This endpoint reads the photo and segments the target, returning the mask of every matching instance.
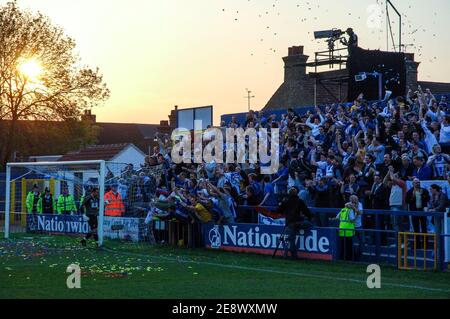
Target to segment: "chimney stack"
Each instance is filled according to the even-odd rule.
[[[178,117],[177,119],[178,111],[178,105],[175,105],[173,110],[172,110],[170,115],[169,116],[169,126],[173,129],[175,129],[177,125],[177,123]]]
[[[405,53],[405,57],[406,77],[406,85],[407,89],[409,87],[413,89],[416,89],[418,85],[418,70],[420,63],[415,61],[415,57],[414,53]]]
[[[303,65],[307,62],[309,56],[304,54],[304,46],[293,46],[288,49],[288,56],[284,57],[283,60],[285,64],[285,83],[289,82],[302,80],[306,75],[306,66]]]
[[[92,114],[92,111],[90,109],[86,109],[88,110],[85,110],[83,115],[81,116],[81,120],[84,121],[89,121],[93,123],[96,123],[96,115]]]

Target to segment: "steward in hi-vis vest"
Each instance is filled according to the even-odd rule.
[[[64,214],[64,215],[68,215],[76,212],[78,210],[77,209],[73,196],[69,194],[67,188],[64,188],[62,194],[58,197],[57,204],[57,211],[59,215]]]
[[[35,214],[39,212],[38,205],[40,194],[38,185],[35,184],[32,191],[28,193],[26,200],[27,213],[30,214]]]
[[[116,217],[122,217],[125,211],[125,208],[123,202],[122,197],[118,191],[118,185],[114,183],[111,187],[111,190],[104,195],[105,207],[105,216]]]
[[[347,203],[343,209],[340,212],[337,217],[339,221],[339,238],[340,246],[339,244],[340,254],[340,258],[344,260],[353,260],[353,238],[355,235],[355,225],[356,215],[355,210],[352,203]]]

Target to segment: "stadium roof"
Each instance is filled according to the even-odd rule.
[[[121,153],[131,146],[143,154],[134,144],[128,143],[123,143],[121,144],[116,144],[102,145],[90,146],[86,148],[76,152],[70,152],[62,156],[58,161],[73,161],[96,160],[100,160],[111,161]]]

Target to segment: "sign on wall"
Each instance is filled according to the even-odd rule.
[[[258,224],[267,225],[281,226],[285,226],[286,220],[285,218],[276,219],[271,217],[266,216],[262,214],[258,214]]]
[[[134,218],[107,217],[106,217],[104,217],[103,230],[105,238],[116,239],[129,240],[135,242],[140,241],[140,232],[141,226],[143,222],[142,219]]]
[[[90,231],[88,222],[84,220],[83,216],[78,215],[74,216],[66,215],[44,215],[38,214],[34,215],[30,214],[27,217],[27,232],[38,233],[70,234],[73,235],[86,235]],[[105,217],[103,225],[104,237],[112,239],[120,239],[134,241],[138,241],[145,235],[144,232],[145,228],[143,219],[135,218]]]

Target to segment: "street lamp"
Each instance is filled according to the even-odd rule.
[[[247,96],[243,97],[246,98],[248,101],[248,110],[250,113],[251,107],[251,99],[256,97],[253,95],[251,95],[252,91],[251,91],[247,88],[246,87]]]

